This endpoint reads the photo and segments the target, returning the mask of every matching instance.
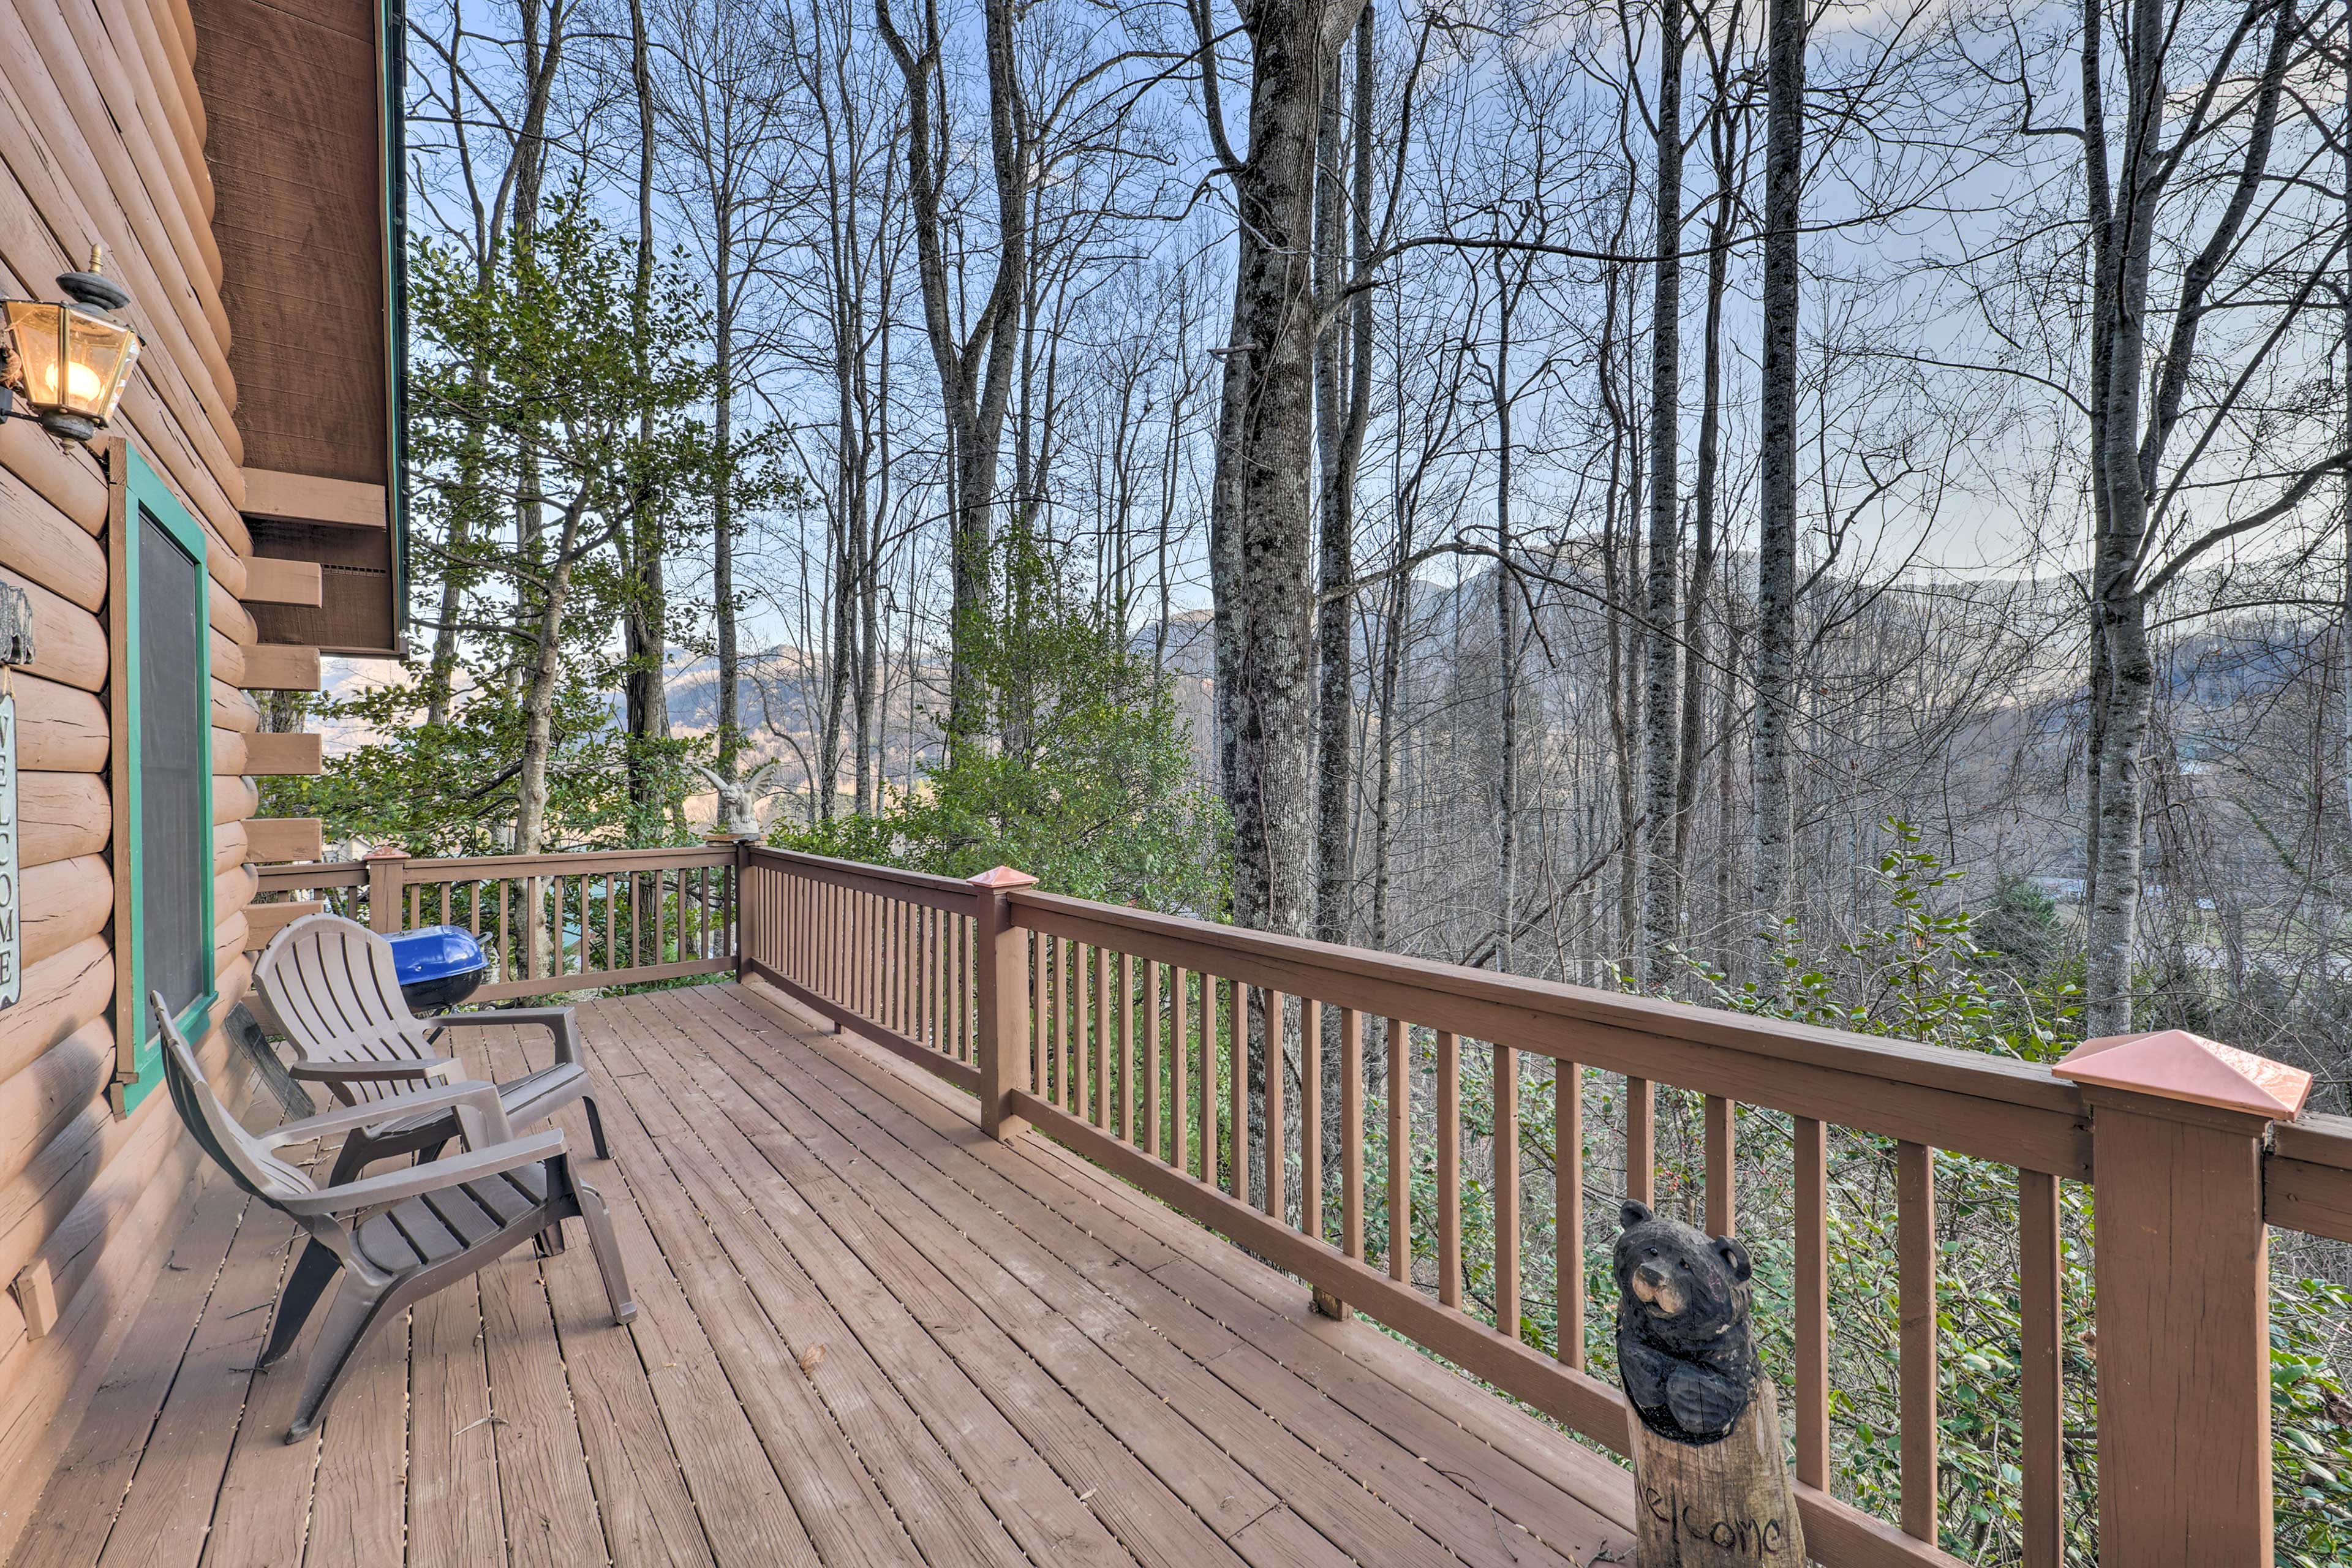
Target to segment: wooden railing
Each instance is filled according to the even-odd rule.
[[[2016,1510],[2026,1564],[2059,1568],[2066,1554],[2062,1184],[2104,1178],[2096,1231],[2097,1536],[2108,1562],[2173,1568],[2272,1560],[2265,1221],[2352,1242],[2352,1123],[2315,1117],[2294,1124],[2185,1098],[2168,1083],[2081,1084],[2024,1063],[1281,937],[1051,895],[1003,868],[970,884],[750,847],[744,853],[742,968],[980,1097],[982,1125],[1001,1137],[1032,1126],[1307,1282],[1326,1311],[1360,1310],[1612,1450],[1630,1447],[1622,1395],[1586,1370],[1585,1199],[1613,1178],[1631,1199],[1656,1196],[1660,1090],[1699,1096],[1706,1226],[1736,1229],[1739,1106],[1762,1108],[1786,1149],[1793,1299],[1792,1408],[1800,1502],[1811,1555],[1826,1564],[1957,1564],[1939,1546],[1937,1150],[2014,1172],[2019,1332]],[[1899,1397],[1899,1528],[1832,1496],[1830,1272],[1832,1148],[1892,1146]],[[1549,1353],[1523,1335],[1522,1092],[1549,1089],[1556,1280]],[[1463,1068],[1476,1051],[1491,1064],[1487,1256],[1465,1258]],[[1415,1197],[1412,1141],[1433,1131],[1434,1198]],[[1606,1075],[1611,1126],[1588,1127],[1591,1075]],[[1585,1169],[1594,1142],[1622,1153],[1614,1169]],[[1367,1205],[1389,1239],[1377,1255],[1367,1232]],[[1416,1256],[1411,1238],[1432,1228],[1434,1257]],[[1430,1070],[1415,1072],[1415,1039],[1430,1041]]]
[[[380,850],[357,862],[315,862],[266,867],[259,872],[259,895],[281,899],[254,906],[254,944],[294,914],[326,907],[388,933],[437,924],[459,925],[479,938],[495,963],[493,978],[474,994],[474,1000],[491,1001],[721,973],[736,969],[735,916],[738,850],[732,840],[701,847],[533,856],[425,858]]]

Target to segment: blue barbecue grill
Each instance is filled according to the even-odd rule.
[[[463,927],[443,924],[390,935],[386,939],[393,949],[395,972],[402,992],[412,1010],[419,1013],[438,1012],[468,999],[482,983],[489,963],[478,941]]]

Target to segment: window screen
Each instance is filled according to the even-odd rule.
[[[205,927],[205,908],[212,859],[205,772],[208,771],[209,693],[205,689],[203,569],[144,505],[138,508],[138,744],[141,875],[139,912],[144,985],[161,993],[176,1015],[209,991],[212,931]]]

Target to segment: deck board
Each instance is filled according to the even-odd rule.
[[[182,1233],[203,1277],[164,1272],[88,1410],[12,1563],[255,1564],[524,1563],[1119,1564],[1570,1564],[1631,1559],[1622,1472],[1372,1330],[1305,1313],[1303,1288],[1041,1139],[1001,1144],[979,1133],[971,1100],[759,986],[719,984],[585,1002],[579,1015],[614,1159],[594,1161],[576,1107],[562,1116],[578,1173],[610,1203],[642,1315],[615,1330],[581,1232],[551,1259],[520,1248],[380,1337],[312,1440],[281,1441],[315,1329],[268,1374],[251,1372],[292,1231],[276,1213],[207,1194]],[[547,1058],[544,1030],[499,1030],[468,1040],[483,1072],[509,1077]]]
[[[1232,1313],[1239,1292],[1225,1293],[1226,1320],[1213,1318],[1161,1275],[1213,1282],[1208,1274],[1141,1229],[1044,1170],[1030,1169],[1024,1187],[991,1163],[1002,1147],[985,1137],[963,1137],[970,1125],[949,1113],[942,1122],[928,1121],[856,1077],[837,1058],[828,1064],[841,1068],[790,1074],[806,1091],[835,1093],[919,1159],[1024,1227],[1067,1266],[1135,1314],[1136,1322],[1113,1331],[1129,1343],[1139,1326],[1163,1337],[1276,1421],[1440,1539],[1470,1538],[1455,1550],[1466,1562],[1538,1563],[1582,1560],[1614,1522],[1596,1515],[1563,1515],[1557,1490],[1480,1445],[1461,1447],[1460,1468],[1476,1485],[1475,1494],[1432,1470],[1408,1443],[1447,1445],[1459,1428],[1381,1380],[1345,1373],[1345,1359],[1270,1310]],[[1566,1532],[1556,1551],[1531,1540],[1520,1521],[1530,1517]],[[1297,1507],[1301,1489],[1281,1483],[1276,1489]],[[1300,1362],[1317,1363],[1324,1379],[1306,1378]],[[1512,1525],[1498,1531],[1487,1520],[1500,1512]],[[975,1210],[958,1205],[956,1213],[976,1225]],[[1066,1215],[1083,1215],[1087,1227],[1063,1220]]]
[[[1248,1468],[1258,1481],[1351,1555],[1366,1563],[1410,1560],[1443,1539],[1474,1564],[1559,1564],[1568,1560],[1517,1530],[1496,1530],[1489,1510],[1391,1440],[1282,1368],[1073,1226],[1050,1224],[1052,1210],[1034,1211],[1035,1201],[928,1129],[908,1131],[908,1160],[886,1163],[892,1177],[912,1169],[935,1173],[922,1186],[943,1218],[1011,1266],[1041,1300],[1053,1303],[1148,1388],[1156,1389],[1207,1437]],[[859,1111],[839,1098],[831,1063],[772,1081],[770,1094],[793,1092],[810,1111],[846,1127]],[[1074,1265],[1039,1243],[1037,1233],[1056,1237],[1062,1252],[1086,1255],[1092,1267]],[[1026,1214],[1030,1230],[1017,1229],[990,1204]],[[1290,1445],[1265,1437],[1267,1421],[1294,1436]]]

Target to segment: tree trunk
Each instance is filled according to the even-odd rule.
[[[1674,634],[1679,574],[1679,336],[1682,173],[1681,89],[1684,0],[1664,0],[1656,130],[1655,233],[1650,426],[1649,563],[1645,611],[1650,631],[1643,694],[1643,869],[1640,975],[1644,984],[1654,989],[1669,984],[1669,952],[1679,938],[1680,891],[1674,852],[1677,796],[1678,647]]]
[[[1312,219],[1317,129],[1333,48],[1355,19],[1361,0],[1259,0],[1245,9],[1254,52],[1248,155],[1232,173],[1239,219],[1232,325],[1225,354],[1213,512],[1212,565],[1218,619],[1223,784],[1234,824],[1234,919],[1254,929],[1307,935],[1312,915],[1312,818],[1308,761],[1311,624],[1307,562],[1311,519],[1313,321]]]
[[[1756,706],[1751,754],[1751,789],[1754,799],[1753,911],[1759,955],[1759,984],[1769,984],[1793,859],[1791,723],[1795,716],[1797,504],[1796,489],[1797,352],[1801,279],[1798,226],[1801,222],[1807,16],[1802,0],[1769,0],[1765,222],[1762,292],[1763,342],[1759,376],[1759,581],[1754,668]]]
[[[1339,166],[1341,114],[1336,84],[1326,93],[1319,118],[1317,225],[1318,314],[1326,322],[1317,351],[1317,399],[1322,488],[1318,642],[1318,676],[1317,760],[1315,933],[1320,940],[1342,943],[1349,939],[1353,882],[1350,819],[1355,774],[1349,738],[1353,709],[1352,597],[1337,592],[1353,574],[1355,489],[1370,403],[1370,301],[1368,290],[1357,291],[1343,317],[1338,310],[1340,286],[1364,265],[1370,247],[1372,10],[1366,5],[1357,26],[1352,135],[1354,191],[1350,200]],[[1352,216],[1349,247],[1341,250],[1342,220]]]
[[[729,242],[730,214],[717,214],[720,237],[714,270],[715,321],[713,434],[718,455],[718,476],[713,497],[713,595],[716,624],[718,696],[718,770],[731,780],[741,739],[739,692],[740,671],[734,574],[734,540],[732,415],[735,296],[737,282],[730,275],[731,248]]]
[[[664,801],[657,747],[669,734],[664,675],[667,638],[664,528],[651,498],[640,498],[635,515],[616,537],[623,557],[625,760],[632,842],[649,842],[659,837]],[[654,269],[653,201],[656,126],[644,0],[630,0],[631,70],[640,139],[636,184],[638,229],[631,303],[631,327],[639,379],[647,375],[650,300]],[[639,439],[650,441],[653,423],[649,411],[639,417]]]
[[[1680,727],[1673,849],[1675,883],[1689,906],[1686,876],[1703,753],[1703,712],[1708,682],[1709,626],[1707,613],[1717,552],[1717,516],[1720,437],[1721,342],[1731,227],[1736,216],[1736,127],[1728,124],[1730,84],[1718,69],[1714,119],[1716,206],[1710,224],[1702,359],[1702,400],[1696,456],[1694,505],[1696,527],[1683,627],[1686,663]],[[1730,58],[1727,50],[1718,58],[1727,67]]]
[[[957,342],[953,317],[963,283],[948,259],[940,174],[947,156],[944,128],[934,128],[934,100],[943,51],[936,7],[927,7],[919,50],[899,34],[883,0],[876,5],[877,24],[905,79],[909,193],[926,327],[938,370],[951,457],[949,743],[959,746],[977,733],[982,696],[974,689],[973,648],[989,600],[992,519],[1000,446],[1019,346],[1013,318],[1027,289],[1029,130],[1019,118],[1018,58],[1013,34],[1014,0],[985,0],[983,24],[996,212],[996,274],[965,342]]]
[[[563,660],[562,636],[580,521],[587,498],[577,496],[564,512],[534,628],[536,640],[530,660],[530,677],[524,691],[525,735],[518,769],[518,806],[515,853],[536,855],[544,849],[549,800],[548,768],[553,744],[551,717],[555,689]]]
[[[1217,750],[1233,828],[1234,920],[1244,927],[1307,936],[1315,916],[1314,787],[1310,755],[1314,596],[1309,592],[1316,332],[1314,262],[1317,152],[1323,100],[1334,81],[1337,48],[1357,20],[1364,0],[1250,0],[1241,10],[1253,49],[1248,155],[1232,158],[1219,120],[1212,124],[1231,182],[1238,218],[1232,318],[1223,360],[1210,539],[1216,660]],[[1250,1167],[1263,1175],[1263,1099],[1252,1093]],[[1251,1026],[1246,1058],[1252,1084],[1263,1084],[1265,1065],[1262,1028]],[[1217,64],[1207,58],[1202,79],[1214,81]]]
[[[1498,748],[1496,793],[1498,833],[1494,940],[1496,970],[1507,973],[1513,969],[1518,875],[1520,633],[1511,504],[1515,451],[1511,420],[1513,397],[1509,381],[1515,292],[1503,279],[1504,265],[1498,255],[1496,268],[1498,285],[1496,363],[1492,385],[1496,411],[1497,458],[1494,504],[1496,565],[1495,570]]]

